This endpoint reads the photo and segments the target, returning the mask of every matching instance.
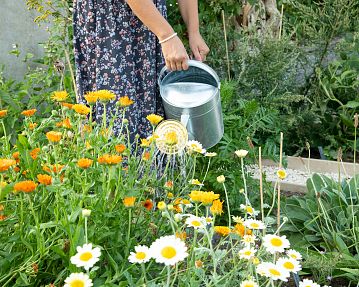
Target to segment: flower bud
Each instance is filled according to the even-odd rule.
[[[225,176],[223,175],[221,175],[217,177],[217,182],[220,183],[224,183],[225,181]]]
[[[91,214],[91,210],[87,209],[82,209],[82,216],[85,217],[89,217]]]

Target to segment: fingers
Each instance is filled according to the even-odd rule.
[[[193,54],[195,58],[195,60],[200,61],[202,61],[202,56],[200,50],[197,48],[193,50]]]

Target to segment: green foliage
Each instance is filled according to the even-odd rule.
[[[302,250],[308,248],[311,250],[322,251],[329,256],[334,256],[335,252],[341,254],[350,265],[346,265],[342,261],[333,267],[333,276],[341,276],[346,277],[354,282],[358,282],[359,278],[358,276],[359,266],[358,262],[359,256],[359,198],[358,187],[359,175],[349,180],[343,180],[342,183],[338,183],[332,179],[322,175],[314,174],[307,182],[308,193],[303,197],[296,197],[290,198],[285,201],[285,214],[289,218],[291,225],[284,229],[288,234],[290,239],[298,245]],[[351,271],[344,269],[350,266]]]

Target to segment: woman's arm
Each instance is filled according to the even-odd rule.
[[[206,59],[206,55],[209,53],[209,49],[200,34],[199,29],[198,3],[198,0],[179,0],[179,5],[182,17],[186,25],[189,37],[189,41],[190,47],[194,56],[196,60],[203,61]]]
[[[153,1],[149,0],[126,0],[128,4],[136,16],[157,36],[160,41],[165,39],[173,34],[174,30],[158,10]],[[177,37],[175,37],[161,44],[163,53],[166,63],[167,68],[171,70],[180,70],[188,68],[187,62],[188,58],[188,55],[184,46],[180,39]]]

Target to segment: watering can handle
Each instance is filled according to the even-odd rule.
[[[181,116],[181,120],[180,120],[182,124],[183,124],[186,129],[187,127],[187,126],[190,116],[187,114],[182,114]]]

